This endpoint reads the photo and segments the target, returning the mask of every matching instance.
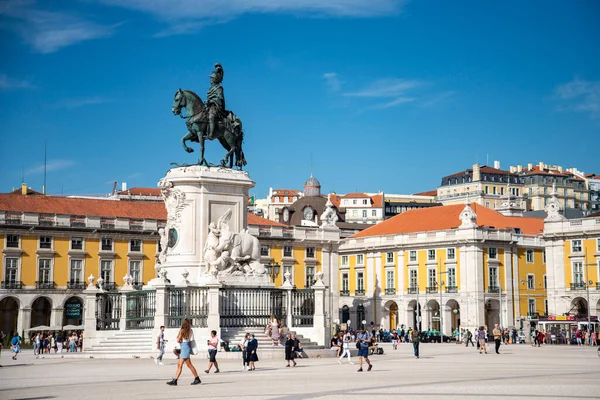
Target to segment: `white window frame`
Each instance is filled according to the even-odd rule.
[[[386,264],[393,264],[394,262],[394,253],[392,252],[387,252],[386,255]],[[391,259],[390,261],[390,257],[391,255]]]
[[[356,255],[356,265],[364,265],[364,255],[360,254]]]
[[[305,265],[305,288],[310,288],[314,282],[315,280],[316,267],[313,265]],[[312,274],[308,272],[311,270]],[[313,277],[310,279],[309,281],[309,277]]]
[[[21,236],[19,235],[7,234],[5,237],[5,248],[7,248],[14,249],[12,248],[20,249],[21,247]],[[8,246],[9,241],[8,240],[9,236],[13,236],[17,238],[17,245],[16,247]]]
[[[341,275],[341,290],[347,292],[345,293],[349,293],[349,275],[347,272],[343,272]]]
[[[543,276],[543,287],[546,291],[547,289],[547,276],[545,273]]]
[[[134,238],[129,240],[129,251],[132,252],[143,252],[143,240],[138,238]],[[139,249],[140,250],[133,250],[133,241],[139,241],[140,244]]]
[[[447,282],[447,287],[451,287],[455,288],[457,287],[456,274],[456,268],[454,267],[447,267],[446,272],[447,270],[447,278],[448,284]]]
[[[102,237],[100,243],[100,251],[111,252],[113,252],[115,243],[114,244],[114,239],[109,237]],[[106,241],[110,240],[111,248],[110,250],[104,249],[105,239]]]
[[[131,276],[133,283],[139,284],[143,284],[143,264],[141,260],[132,260],[130,259],[128,263],[128,274]],[[139,267],[139,280],[135,280],[134,274],[132,274],[132,265],[135,265],[136,263]]]
[[[84,275],[85,263],[84,259],[80,258],[70,258],[69,263],[69,275],[68,282],[71,282],[84,283],[85,281]],[[79,262],[81,263],[80,274],[80,279],[76,281],[75,282],[72,278],[73,274],[73,263],[75,262]]]
[[[363,199],[363,205],[368,205],[368,200],[367,199]]]
[[[600,253],[600,238],[599,238],[597,239],[596,240],[597,244],[596,248],[596,252]]]
[[[527,274],[527,289],[530,290],[535,290],[535,275],[533,274]]]
[[[574,253],[581,253],[583,244],[581,239],[574,239],[572,240],[571,241],[571,252]],[[578,243],[578,245],[575,244]]]
[[[85,249],[85,239],[82,237],[71,237],[70,240],[70,250],[80,251],[84,251]],[[81,249],[77,249],[73,248],[73,241],[77,239],[80,240],[81,240]]]
[[[263,257],[270,257],[270,250],[271,250],[269,245],[265,244],[261,244],[260,247],[260,256]],[[263,251],[266,249],[266,252]],[[265,253],[267,254],[264,254]]]
[[[367,210],[362,210],[362,218],[367,218]]]
[[[51,250],[53,249],[54,241],[52,236],[48,236],[44,235],[45,236],[39,236],[38,241],[38,249],[43,250]],[[50,246],[48,247],[42,247],[42,238],[48,238],[50,239],[50,243],[49,241]],[[44,244],[48,244],[46,243],[44,242]]]
[[[36,274],[37,278],[36,281],[42,283],[50,283],[54,282],[53,277],[53,258],[51,257],[38,257],[37,260],[37,269]],[[47,281],[43,281],[40,274],[41,270],[41,261],[43,260],[47,260],[49,265],[48,266],[48,279]]]
[[[389,269],[387,270],[386,271],[386,289],[396,289],[395,286],[395,274],[393,269]],[[390,283],[391,281],[391,285]]]
[[[542,252],[543,260],[543,264],[546,264],[547,263],[546,258],[546,251],[544,248]]]
[[[431,288],[439,286],[437,284],[437,270],[434,268],[428,268],[427,272],[427,276],[428,280],[427,282],[429,287]],[[432,273],[433,271],[433,275]]]
[[[102,268],[103,262],[106,262],[110,264],[110,278],[107,282],[107,280],[103,278],[107,284],[108,283],[115,282],[114,278],[115,268],[115,264],[113,259],[101,258],[99,261],[99,273],[98,278],[102,277]]]
[[[500,279],[499,274],[499,268],[495,266],[490,266],[488,269],[488,286],[498,288]],[[494,273],[491,272],[494,271]]]
[[[356,274],[356,290],[354,291],[360,291],[365,292],[364,277],[364,272],[362,271],[357,271]]]
[[[428,249],[427,252],[427,261],[436,261],[436,250],[434,249]],[[431,254],[433,254],[433,258],[431,258]]]
[[[373,217],[377,217],[377,210],[372,210],[371,216]]]
[[[534,254],[534,250],[532,249],[526,249],[526,263],[529,264],[533,264],[535,259]],[[530,257],[531,254],[531,259]]]
[[[418,269],[414,268],[411,268],[409,271],[409,288],[411,289],[415,289],[419,290],[418,287],[418,282],[419,284],[418,277]],[[414,281],[413,280],[414,277]]]
[[[293,257],[293,246],[289,246],[287,245],[283,247],[283,257]],[[288,256],[287,254],[288,252],[285,250],[289,250],[289,254]]]
[[[410,250],[409,253],[409,262],[417,262],[418,260],[418,255],[416,250]],[[413,256],[414,254],[414,258],[413,260]]]
[[[447,248],[447,260],[456,260],[456,253],[455,248]]]
[[[527,313],[528,311],[528,316],[531,316],[536,313],[536,308],[537,310],[536,303],[536,299],[530,298],[528,300],[528,308]]]
[[[3,277],[2,282],[9,283],[17,283],[21,281],[20,276],[20,272],[21,257],[11,257],[5,256],[3,265],[4,265]],[[14,269],[16,270],[16,276],[14,282],[7,279],[9,275],[8,270],[8,260],[16,260],[16,265]]]
[[[583,261],[573,261],[572,264],[572,282],[575,284],[581,284],[585,282],[584,277]],[[579,279],[576,278],[579,277]],[[579,268],[576,267],[578,266]]]
[[[495,247],[491,247],[489,248],[488,249],[488,259],[497,260],[498,258],[498,249]]]
[[[341,265],[344,266],[348,266],[349,264],[349,256],[345,255],[342,255],[341,258]]]
[[[316,252],[317,254],[316,247],[306,247],[305,252],[306,258],[316,258]],[[309,249],[312,249],[312,255],[309,254]]]

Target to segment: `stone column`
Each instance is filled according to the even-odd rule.
[[[20,335],[23,335],[23,341],[28,337],[24,334],[24,330],[31,327],[31,307],[25,307],[20,309],[19,310],[17,322],[17,330]]]
[[[84,331],[83,352],[92,347],[93,340],[96,336],[96,329],[97,325],[96,320],[96,296],[101,290],[96,289],[96,287],[90,284],[83,293],[85,299],[84,302],[84,313],[83,317],[85,330]]]
[[[125,331],[127,327],[126,328],[127,308],[127,293],[129,293],[135,291],[135,290],[131,285],[125,284],[119,291],[121,294],[121,314],[119,328],[120,331]]]
[[[52,327],[62,327],[64,308],[62,307],[56,307],[58,308],[53,308],[51,312],[50,325]]]
[[[168,295],[169,295],[169,289],[173,286],[166,282],[156,281],[152,283],[152,287],[156,290],[155,297],[155,306],[154,329],[155,335],[153,336],[157,336],[161,325],[162,326],[168,327],[167,318],[169,314],[169,307],[170,307]]]
[[[290,281],[290,273],[285,273],[284,276],[284,282],[280,288],[286,291],[286,306],[285,304],[286,312],[286,321],[285,323],[288,329],[291,329],[293,321],[292,314],[293,316],[292,309],[292,294],[293,286]]]
[[[315,334],[314,340],[321,346],[325,345],[325,324],[324,305],[325,293],[326,287],[321,279],[318,279],[312,287],[314,291],[315,300],[314,301],[315,311],[313,321],[313,330]],[[311,339],[313,338],[311,334]]]
[[[209,309],[207,323],[209,331],[213,330],[217,330],[217,336],[221,337],[220,326],[220,315],[219,311],[220,299],[219,291],[222,285],[218,282],[212,282],[206,285],[208,289],[208,301]]]

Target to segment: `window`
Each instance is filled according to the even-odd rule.
[[[488,208],[490,207],[489,201],[488,203],[486,200],[485,205],[485,207]]]
[[[496,186],[492,187],[492,194],[494,194],[495,196],[496,192],[496,187],[494,187]]]
[[[367,218],[367,210],[362,210],[362,216],[363,218]]]
[[[371,212],[372,217],[376,217],[377,215],[377,210],[372,210],[372,214]]]
[[[17,235],[7,235],[7,239],[6,246],[8,248],[19,248],[19,236]]]
[[[7,284],[13,284],[19,281],[18,276],[18,258],[5,258],[5,269],[4,282]]]
[[[129,274],[131,277],[134,284],[138,284],[142,283],[141,266],[141,261],[130,261],[129,264]]]
[[[51,281],[51,259],[39,259],[38,266],[38,281],[41,283],[50,283]]]
[[[394,289],[394,272],[393,270],[389,270],[387,271],[386,272],[386,288],[389,289]]]
[[[571,252],[574,253],[578,253],[582,252],[582,241],[580,240],[572,240],[571,244],[572,246]]]
[[[289,280],[292,285],[293,283],[293,271],[292,266],[288,265],[284,265],[283,268],[283,270],[284,278],[286,273],[289,273]]]
[[[544,300],[544,310],[546,317],[548,314],[548,300],[546,300],[548,299]]]
[[[386,263],[394,263],[394,256],[393,252],[388,252],[386,255]]]
[[[142,250],[142,240],[140,239],[131,239],[130,242],[130,251],[133,252],[141,252]]]
[[[100,278],[102,278],[103,279],[105,284],[111,282],[112,282],[112,261],[110,260],[103,260],[101,261],[100,272]]]
[[[79,237],[73,237],[75,238],[71,238],[71,250],[83,250],[83,238]]]
[[[534,261],[534,254],[533,250],[529,249],[527,250],[526,251],[526,262],[529,263],[533,263]]]
[[[528,290],[534,290],[535,288],[535,276],[532,274],[528,274],[527,277],[527,286]]]
[[[543,281],[544,289],[547,289],[547,277],[545,274],[543,277]]]
[[[368,204],[368,200],[367,199],[363,199],[362,201],[363,205],[367,205]]]
[[[536,306],[535,299],[529,299],[528,302],[528,315],[530,316],[536,313]]]
[[[270,249],[268,245],[261,245],[260,250],[260,255],[268,258]]]
[[[418,279],[417,270],[415,269],[413,269],[409,271],[409,284],[411,289],[417,289],[418,287]]]
[[[435,256],[435,250],[433,249],[429,249],[427,255],[428,253],[428,261],[435,261],[436,257]]]
[[[489,270],[489,286],[492,288],[497,288],[498,286],[498,268],[496,267],[490,267]]]
[[[573,282],[577,285],[582,285],[584,281],[583,276],[583,266],[582,262],[574,262],[573,265]]]
[[[596,251],[599,252],[600,252],[600,239],[595,240],[597,241],[597,247]]]
[[[283,256],[286,257],[293,257],[293,250],[292,246],[284,246]]]
[[[453,267],[449,268],[447,268],[447,287],[450,288],[456,288],[456,269]]]
[[[434,269],[429,269],[428,272],[428,287],[433,288],[437,286],[436,277],[436,270]]]
[[[112,238],[102,238],[101,245],[101,250],[104,251],[113,251],[113,242]]]
[[[364,263],[364,256],[362,255],[357,255],[356,257],[356,261],[357,265],[363,265]]]
[[[545,248],[542,253],[543,257],[543,264],[546,264],[546,253]]]
[[[41,236],[39,239],[39,248],[42,249],[51,249],[52,247],[52,237],[46,236]]]
[[[412,262],[416,262],[417,260],[417,252],[415,250],[411,250],[409,253],[409,261]]]
[[[491,259],[497,259],[497,248],[488,248],[488,258]]]
[[[455,248],[448,248],[447,251],[447,259],[450,260],[455,260]]]
[[[349,257],[347,256],[342,256],[341,259],[341,263],[343,266],[347,266],[348,265]]]
[[[353,205],[356,205],[357,204],[357,200],[355,199],[353,199],[352,202]]]
[[[488,190],[488,186],[485,186],[485,194],[488,194],[489,188]]]
[[[83,282],[83,260],[76,259],[72,259],[70,265],[71,263],[70,270],[70,282],[73,283],[79,283]]]
[[[341,287],[341,291],[345,293],[348,293],[349,291],[349,284],[348,273],[343,273],[342,276]]]
[[[307,247],[306,250],[306,258],[315,258],[315,248],[313,247]]]
[[[314,282],[315,267],[313,266],[306,266],[306,278],[305,287],[307,288],[311,287]]]
[[[360,292],[364,292],[364,273],[362,272],[357,272],[357,284],[356,291]]]

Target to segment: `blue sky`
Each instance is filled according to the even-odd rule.
[[[412,193],[436,188],[442,176],[463,170],[478,162],[501,160],[501,167],[543,161],[599,174],[600,100],[600,2],[591,1],[493,1],[295,0],[90,0],[55,2],[27,0],[0,2],[0,192],[20,186],[22,173],[28,185],[40,190],[43,180],[44,139],[48,149],[48,192],[52,194],[108,194],[115,180],[133,186],[154,186],[173,162],[197,162],[198,152],[184,153],[179,139],[186,133],[183,121],[171,114],[172,97],[178,88],[194,90],[204,98],[214,62],[223,64],[226,105],[243,120],[245,131],[244,149],[257,197],[265,197],[269,187],[300,188],[311,172],[322,182],[322,191]],[[217,142],[207,144],[207,158],[216,163],[225,152]]]

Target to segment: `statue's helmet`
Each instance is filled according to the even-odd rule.
[[[223,77],[224,73],[223,69],[220,63],[217,63],[214,65],[215,69],[211,74],[210,76],[216,83],[220,83],[223,81]]]

